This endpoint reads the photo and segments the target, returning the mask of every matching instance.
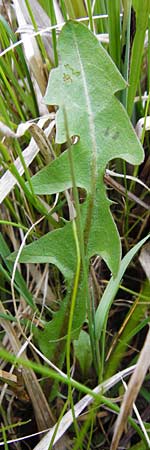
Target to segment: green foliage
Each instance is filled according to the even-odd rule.
[[[136,333],[138,333],[141,328],[148,324],[148,320],[142,320],[147,310],[150,294],[150,284],[148,280],[146,281],[140,294],[139,293],[139,298],[135,300],[135,301],[129,310],[129,312],[125,319],[126,325],[118,340],[116,345],[111,355],[107,364],[106,363],[105,375],[106,379],[113,375],[118,367],[127,349],[127,347]]]
[[[86,9],[84,3],[79,0],[64,0],[64,5],[66,9],[67,14],[68,12],[69,18],[70,18],[74,19],[78,17],[82,17],[86,16]]]
[[[115,279],[112,277],[109,282],[106,289],[105,290],[103,297],[97,309],[96,314],[95,323],[96,321],[96,335],[100,340],[100,336],[103,330],[105,325],[105,321],[109,311],[111,305],[113,300],[114,299],[119,287],[119,285],[124,274],[126,270],[132,259],[146,241],[150,236],[150,235],[147,235],[144,239],[137,243],[125,256],[122,260],[121,263],[117,276]]]
[[[146,442],[145,444],[143,441],[141,441],[139,442],[131,447],[130,446],[130,450],[147,450],[148,446],[147,448]]]
[[[58,68],[51,71],[49,82],[45,99],[46,103],[59,106],[56,118],[56,140],[58,144],[68,141],[66,126],[68,127],[70,138],[78,135],[78,142],[72,146],[71,152],[76,186],[85,189],[87,196],[85,201],[81,208],[82,233],[84,242],[84,254],[87,273],[90,259],[95,254],[101,255],[112,272],[116,277],[120,263],[120,240],[116,226],[110,212],[110,202],[107,197],[103,180],[106,167],[109,161],[115,158],[123,158],[134,165],[141,162],[143,158],[143,150],[135,134],[125,111],[114,94],[117,90],[125,88],[125,83],[106,52],[91,32],[83,25],[73,22],[68,22],[64,27],[60,35],[58,43],[58,50],[60,57],[60,64]],[[67,331],[66,319],[69,313],[70,296],[72,291],[77,262],[73,228],[71,222],[60,229],[51,232],[24,248],[20,257],[20,262],[49,262],[56,265],[63,274],[67,283],[68,293],[59,310],[52,321],[46,325],[44,332],[39,332],[39,340],[41,349],[47,355],[57,354],[57,361],[59,360],[58,353],[52,343],[50,351],[49,346],[50,341],[58,341],[60,359],[63,351],[60,339],[64,344]],[[42,170],[31,180],[35,194],[51,194],[63,191],[73,186],[67,149],[63,154]],[[87,303],[89,308],[85,276],[81,268],[81,272],[74,315],[73,329],[79,330],[85,318]],[[78,229],[78,238],[81,245],[81,237]],[[66,113],[67,123],[65,123],[64,108]],[[96,320],[100,320],[97,311]],[[16,257],[12,254],[11,259]]]
[[[109,32],[109,52],[113,60],[119,69],[120,67],[120,0],[115,0],[111,2],[107,0],[108,16]]]
[[[72,279],[74,272],[76,263],[75,256],[75,245],[73,237],[72,228],[70,223],[63,228],[48,233],[41,238],[25,247],[22,252],[19,259],[20,262],[24,262],[28,260],[28,262],[32,263],[36,262],[45,263],[47,262],[56,265],[65,277],[67,281]],[[16,254],[12,254],[10,258],[14,260]],[[64,252],[63,240],[65,243],[65,250]]]
[[[38,107],[32,81],[26,61],[21,47],[17,46],[15,52],[11,51],[5,57],[0,59],[1,85],[1,93],[4,104],[4,109],[7,108],[7,114],[9,113],[10,118],[16,119],[18,120],[17,113],[19,114],[20,118],[24,120],[24,111],[20,109],[18,100],[23,100],[26,106],[26,110],[31,111],[33,116],[39,115]],[[4,17],[0,15],[0,33],[1,46],[4,51],[13,41],[14,45],[17,41],[16,35],[13,32]],[[11,99],[16,106],[16,112],[12,107]],[[12,65],[16,66],[15,67],[15,75],[12,69]],[[18,79],[17,76],[20,77],[21,83],[18,83]],[[5,119],[7,124],[10,125],[8,119]]]
[[[88,333],[83,330],[81,330],[78,340],[74,340],[74,346],[75,356],[77,359],[80,365],[83,374],[85,377],[88,373],[88,371],[92,363],[92,356],[90,338],[88,334]]]
[[[140,301],[135,309],[136,302],[124,318],[124,304],[118,302],[110,309],[120,287],[128,292],[133,302],[137,288],[128,289],[141,270],[132,264],[132,281],[123,275],[142,245],[150,236],[138,241],[147,234],[147,220],[149,211],[135,207],[133,193],[147,203],[146,191],[137,191],[135,181],[129,186],[125,176],[133,168],[125,165],[125,161],[138,165],[143,159],[143,150],[132,128],[129,117],[133,117],[134,123],[142,116],[149,114],[149,99],[145,108],[143,98],[149,91],[150,49],[144,46],[145,33],[148,23],[150,38],[150,1],[146,0],[142,9],[140,0],[95,0],[59,0],[38,0],[49,16],[49,25],[56,25],[63,20],[67,22],[59,36],[57,28],[44,36],[36,37],[43,64],[39,68],[43,70],[44,94],[48,71],[51,66],[47,52],[47,41],[52,44],[56,69],[51,71],[45,99],[54,118],[56,110],[56,140],[54,127],[49,137],[53,155],[58,155],[48,166],[41,170],[45,163],[42,147],[28,170],[28,159],[24,161],[22,151],[29,142],[29,132],[16,141],[3,133],[0,145],[0,157],[3,185],[3,172],[8,169],[15,178],[18,185],[3,202],[0,224],[4,238],[0,233],[0,252],[1,300],[10,310],[0,313],[1,319],[14,328],[20,340],[20,329],[14,313],[10,285],[16,252],[9,257],[10,249],[18,247],[30,225],[35,224],[36,232],[31,234],[34,240],[24,248],[20,255],[20,262],[38,264],[37,268],[30,265],[16,271],[14,285],[21,326],[28,336],[30,319],[32,324],[33,338],[44,355],[58,367],[62,366],[66,352],[64,370],[68,376],[64,376],[31,361],[19,360],[21,364],[43,375],[45,388],[49,390],[52,413],[58,413],[54,396],[64,395],[64,383],[68,384],[68,395],[59,420],[70,403],[73,418],[76,410],[73,405],[73,399],[84,393],[89,394],[117,413],[120,408],[105,397],[94,395],[88,387],[89,368],[92,364],[93,380],[89,380],[93,388],[98,375],[99,382],[117,371],[132,338],[139,334],[149,322],[147,308],[150,285],[146,280],[142,288],[139,280]],[[0,99],[1,121],[15,131],[19,122],[37,118],[43,113],[32,70],[32,64],[28,67],[24,54],[24,46],[17,43],[15,15],[7,14],[7,4],[5,18],[0,16],[0,44],[2,52],[14,42],[15,46],[1,57],[0,68]],[[74,421],[74,448],[89,448],[96,445],[107,446],[106,437],[95,428],[97,407],[93,407],[78,434],[78,424]],[[110,209],[112,202],[108,200],[104,180],[105,171],[109,164],[119,173],[124,168],[124,179],[119,180],[118,189],[110,178],[114,187],[109,196],[119,205],[113,204],[115,223]],[[115,327],[116,316],[122,334],[112,342],[109,360],[106,361],[107,342],[111,343],[111,336],[107,339],[113,323]],[[43,25],[34,14],[34,2],[25,0],[34,30],[40,30]],[[147,449],[144,435],[132,418],[130,422],[143,440],[130,448],[134,449]],[[75,376],[79,381],[78,366],[78,361],[85,381],[83,385],[71,379],[71,363],[75,368]],[[8,448],[5,434],[7,430],[5,413],[1,410],[4,447]],[[1,345],[0,354],[2,359],[16,364],[16,359],[10,353],[6,354]],[[18,298],[26,300],[28,318],[24,319],[22,308]],[[15,161],[18,155],[24,170],[24,176],[19,175]],[[52,211],[48,213],[56,193],[60,193],[58,203]],[[148,383],[139,394],[148,402]],[[149,141],[147,136],[144,143],[145,121],[141,141],[149,150]],[[112,274],[109,282],[109,271],[96,255],[100,255],[105,261]],[[82,17],[84,25],[66,20]],[[125,185],[126,193],[125,201],[118,193],[120,182],[120,193]],[[72,219],[70,204],[76,211],[76,218]],[[133,344],[139,352],[138,344],[141,339],[137,337]],[[41,223],[35,223],[42,213],[45,218]],[[121,261],[121,239],[125,256]],[[102,295],[105,274],[107,287]],[[88,328],[87,333],[81,329],[83,322]],[[125,362],[133,364],[131,352],[129,361],[126,356]],[[101,38],[108,52],[98,43]],[[98,14],[106,14],[105,18],[94,18]],[[116,385],[114,391],[115,397],[119,391]],[[46,194],[44,201],[37,196]],[[143,179],[143,165],[139,176]],[[22,277],[25,272],[29,284]],[[134,8],[135,22],[131,20]],[[1,344],[5,334],[2,329]],[[139,412],[143,413],[142,401]],[[111,428],[113,418],[110,412]],[[118,99],[122,102],[127,112],[123,108]],[[144,68],[148,67],[148,77]],[[90,32],[89,27],[98,38]],[[144,173],[148,164],[146,160]],[[137,176],[138,167],[134,169]],[[115,222],[119,228],[119,236]],[[31,179],[36,170],[36,175]]]
[[[136,32],[133,44],[131,55],[130,69],[129,82],[128,94],[127,103],[127,110],[130,117],[132,115],[134,99],[139,81],[143,51],[144,42],[146,30],[148,23],[148,19],[150,11],[150,2],[149,0],[145,0],[144,4],[144,8],[141,8],[141,2],[138,0],[133,1],[133,3],[135,9],[136,19]]]
[[[9,249],[1,233],[0,234],[0,257],[4,265],[0,263],[0,267],[1,279],[3,278],[10,282],[13,268],[13,264],[6,259],[10,252]],[[16,271],[15,282],[15,287],[16,289],[22,296],[30,306],[33,310],[35,307],[33,299],[31,294],[28,289],[23,277],[22,276],[18,270]]]
[[[75,135],[79,136],[79,142],[72,147],[72,153],[75,172],[76,186],[84,188],[87,192],[87,199],[84,206],[84,228],[88,230],[87,254],[89,258],[95,254],[100,254],[104,259],[115,276],[119,268],[120,254],[120,242],[117,230],[109,210],[110,203],[107,199],[103,179],[106,166],[112,158],[122,158],[133,164],[137,164],[143,160],[143,151],[134,133],[128,118],[121,105],[113,94],[119,89],[125,88],[125,83],[106,53],[88,29],[80,24],[69,22],[63,29],[60,36],[58,47],[61,58],[61,63],[59,67],[51,72],[45,100],[48,104],[55,104],[59,106],[57,114],[57,129],[56,140],[58,144],[67,141],[64,122],[63,105],[66,110],[70,137]],[[40,194],[49,194],[62,191],[72,186],[68,156],[67,150],[62,155],[32,178],[32,182],[35,193]]]
[[[102,358],[101,365],[101,376],[104,370],[105,348],[105,337],[107,321],[110,308],[117,292],[119,288],[119,285],[124,274],[126,270],[132,259],[144,244],[150,236],[150,233],[142,240],[135,245],[125,256],[122,260],[120,266],[117,276],[115,279],[112,277],[109,282],[105,290],[100,302],[96,311],[95,318],[95,334],[98,341],[101,339],[101,360]],[[119,363],[119,354],[118,353],[117,358]],[[112,363],[115,365],[117,361]],[[127,346],[125,345],[124,349]]]

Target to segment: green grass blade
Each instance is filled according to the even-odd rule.
[[[22,109],[20,105],[19,104],[17,97],[10,83],[7,78],[3,68],[2,62],[1,60],[0,70],[0,74],[1,78],[3,81],[4,85],[8,92],[10,96],[12,101],[14,104],[19,115],[21,120],[24,121],[26,118]]]
[[[149,13],[148,24],[148,92],[150,92],[150,15]]]
[[[91,5],[91,0],[87,0],[87,7],[89,19],[89,23],[91,31],[95,30],[93,28],[92,10]]]
[[[12,69],[9,65],[5,63],[5,61],[1,59],[0,63],[2,68],[3,72],[7,78],[7,79],[11,81],[11,85],[14,89],[14,93],[15,93],[17,98],[19,101],[20,105],[22,105],[23,105],[25,101],[26,106],[28,103],[29,96],[28,95],[27,87],[22,88],[17,79],[15,75],[12,71]],[[23,106],[20,106],[20,109],[18,110],[18,114],[20,110],[21,111],[20,116],[21,120],[26,120],[27,118],[22,107]],[[15,65],[16,67],[17,70],[17,65]],[[13,101],[13,96],[12,99]]]
[[[65,8],[66,6],[66,11],[68,14],[69,18],[74,19],[78,18],[79,17],[83,17],[87,15],[87,14],[83,0],[64,0]]]
[[[9,450],[7,442],[7,438],[5,428],[6,427],[2,427],[2,433],[4,444],[4,450]]]
[[[102,394],[102,389],[97,393],[89,388],[83,384],[71,378],[64,376],[57,372],[45,366],[36,363],[31,360],[26,359],[22,358],[18,358],[2,348],[0,348],[0,357],[9,362],[16,365],[21,365],[30,369],[32,369],[36,372],[46,377],[51,378],[63,383],[76,389],[80,392],[87,394],[89,394],[92,398],[96,400],[97,404],[104,404],[108,408],[118,414],[120,410],[118,406]],[[133,427],[142,439],[146,442],[146,440],[140,428],[133,419],[129,416],[128,421]],[[105,392],[106,390],[109,388],[105,388]],[[48,450],[48,447],[45,448]]]
[[[136,17],[136,32],[133,44],[131,55],[130,67],[129,82],[128,94],[127,103],[127,110],[130,117],[131,117],[133,109],[134,99],[138,85],[139,81],[143,51],[145,35],[148,23],[148,19],[150,10],[150,0],[145,0],[144,7],[141,7],[141,0],[135,0],[133,3],[133,7],[135,7]]]
[[[33,105],[34,111],[33,113],[34,117],[39,116],[39,111],[36,98],[35,92],[34,90],[32,80],[29,71],[24,55],[23,51],[21,46],[17,46],[15,50],[15,53],[11,51],[7,54],[14,58],[14,54],[17,55],[18,63],[21,68],[22,74],[26,75],[23,77],[28,79],[27,80],[31,93],[30,97],[30,101]],[[11,41],[15,44],[17,41],[15,34],[13,32],[3,16],[0,15],[0,23],[2,24],[3,28],[4,31],[5,29],[8,36],[9,41],[8,46],[8,48],[11,42]]]
[[[2,117],[4,122],[11,128],[13,128],[12,125],[12,124],[8,110],[5,99],[2,94],[1,96],[0,94],[0,105],[1,117]]]
[[[120,68],[120,0],[112,0],[114,1],[107,0],[108,16],[109,37],[109,52],[111,57],[114,61],[118,68]]]
[[[11,226],[22,229],[25,231],[28,231],[28,228],[23,225],[19,223],[17,223],[10,221],[4,220],[0,220],[0,225],[3,224]]]
[[[96,0],[95,3],[93,11],[93,15],[103,15],[107,14],[107,10],[105,0],[100,0],[102,1]],[[108,33],[108,19],[106,18],[104,19],[97,19],[95,23],[96,29],[98,34],[99,33]]]
[[[65,23],[67,20],[67,13],[65,5],[65,1],[64,0],[60,0],[60,5],[61,9],[64,19]]]
[[[129,0],[127,4],[128,6],[124,12],[123,24],[122,39],[122,63],[121,72],[126,81],[128,82],[129,71],[130,57],[130,38],[131,18],[131,0]],[[128,84],[126,88],[126,89],[122,91],[121,95],[121,99],[122,103],[127,110],[127,100],[128,88]]]
[[[29,14],[35,31],[38,31],[38,28],[35,20],[34,15],[32,11],[31,5],[30,4],[32,3],[27,0],[25,0],[25,3]],[[44,60],[47,61],[47,53],[44,46],[42,39],[40,35],[39,34],[36,38],[42,55]]]
[[[21,294],[26,301],[31,307],[31,308],[35,308],[34,302],[32,296],[32,295],[29,291],[25,282],[20,272],[17,269],[15,277],[15,282],[18,289]],[[7,256],[9,256],[10,252],[9,248],[6,243],[1,233],[0,234],[0,255],[5,264],[6,267],[8,271],[8,279],[10,280],[13,268],[13,264],[9,261],[7,260]]]
[[[56,29],[52,29],[52,40],[53,44],[54,58],[55,66],[58,66],[58,59],[57,46]],[[51,24],[52,26],[56,24],[57,23],[55,13],[53,2],[53,0],[49,0],[49,14],[51,22]]]
[[[141,294],[148,297],[146,302],[139,294],[138,302],[135,300],[128,313],[125,319],[126,325],[121,335],[118,340],[115,348],[110,357],[106,366],[106,371],[105,373],[106,379],[113,375],[119,366],[120,362],[123,358],[131,339],[139,330],[138,324],[139,324],[146,313],[148,306],[150,295],[150,282],[146,281],[142,290]]]
[[[106,288],[102,297],[99,305],[96,312],[95,321],[95,326],[96,336],[97,340],[99,340],[103,331],[104,330],[108,315],[111,306],[119,287],[119,285],[124,274],[128,266],[132,259],[135,255],[149,238],[150,238],[150,234],[149,234],[131,249],[125,256],[122,260],[121,263],[120,268],[116,277],[114,278],[112,277],[109,282]]]

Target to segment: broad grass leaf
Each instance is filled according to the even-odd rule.
[[[123,324],[123,330],[120,337],[116,342],[115,346],[106,364],[105,375],[106,379],[112,376],[117,370],[119,366],[122,359],[123,359],[132,338],[143,328],[147,325],[147,321],[142,318],[146,317],[146,313],[148,306],[150,295],[150,282],[146,279],[139,295],[139,298],[136,298],[133,304],[130,308],[128,313],[125,318]]]
[[[116,294],[119,288],[119,285],[124,274],[132,259],[150,237],[150,233],[146,237],[141,240],[132,248],[129,251],[124,257],[121,262],[119,271],[116,278],[111,277],[111,278],[105,290],[95,314],[95,332],[97,340],[100,340],[101,335],[105,327],[107,320],[109,311]]]

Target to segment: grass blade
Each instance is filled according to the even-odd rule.
[[[105,327],[108,315],[109,310],[117,292],[122,278],[130,262],[135,255],[149,238],[150,238],[150,234],[149,234],[131,249],[125,256],[122,260],[119,271],[116,277],[114,278],[112,277],[107,286],[105,290],[102,298],[96,312],[95,321],[95,325],[96,337],[99,341],[101,336],[101,335]]]
[[[143,51],[145,35],[148,23],[148,19],[150,10],[150,4],[149,0],[145,0],[144,5],[144,7],[141,7],[141,1],[139,0],[135,0],[137,1],[134,1],[136,17],[136,32],[133,44],[131,55],[130,69],[129,80],[128,97],[127,100],[127,110],[130,117],[132,115],[134,99],[139,81]]]
[[[109,0],[107,0],[108,16],[109,37],[109,52],[111,57],[114,61],[118,68],[120,68],[120,0],[114,0],[113,2]]]

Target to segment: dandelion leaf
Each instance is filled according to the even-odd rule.
[[[47,104],[57,106],[56,121],[56,143],[63,143],[67,142],[66,124],[64,116],[64,107],[66,112],[67,122],[70,138],[77,136],[77,143],[72,145],[72,153],[75,175],[76,185],[86,190],[86,199],[81,208],[82,224],[85,236],[87,231],[86,253],[86,261],[94,255],[101,255],[115,277],[118,273],[121,255],[120,238],[110,210],[111,202],[108,200],[104,183],[104,174],[109,161],[119,157],[132,164],[140,164],[143,160],[143,150],[132,127],[126,112],[115,95],[116,92],[126,88],[126,83],[113,63],[107,53],[87,27],[76,22],[68,21],[61,31],[58,41],[59,66],[51,71],[45,98]],[[19,262],[37,262],[44,263],[49,262],[57,266],[64,276],[68,293],[61,306],[51,322],[47,324],[45,330],[37,335],[43,352],[55,359],[59,360],[57,349],[60,357],[64,350],[60,345],[61,341],[65,345],[65,337],[67,333],[65,322],[69,309],[70,297],[77,265],[76,250],[72,224],[71,222],[59,229],[51,232],[24,248],[20,256]],[[36,194],[51,194],[61,192],[72,187],[72,180],[67,149],[62,154],[32,178],[33,187]],[[85,318],[86,300],[84,281],[81,275],[74,314],[73,330],[79,330]],[[50,343],[58,341],[59,349],[52,346],[50,352],[50,344]],[[89,224],[87,224],[89,212],[91,212]],[[11,254],[11,259],[15,259],[15,254]]]
[[[56,143],[66,142],[66,127],[64,119],[64,106],[66,111],[70,138],[78,135],[78,142],[72,146],[72,150],[77,187],[83,187],[87,192],[87,199],[93,190],[93,179],[95,183],[94,203],[87,251],[89,258],[95,254],[101,255],[115,276],[119,267],[121,251],[119,235],[110,210],[110,202],[107,197],[103,179],[106,167],[111,159],[121,158],[132,164],[140,164],[143,159],[143,150],[136,136],[126,112],[114,94],[119,90],[126,88],[126,83],[105,50],[99,43],[96,37],[83,25],[70,20],[63,28],[59,37],[58,48],[60,59],[59,67],[51,71],[45,99],[46,104],[59,106],[56,116]],[[37,194],[48,194],[60,192],[72,186],[68,154],[68,149],[63,154],[32,178],[33,187]]]

